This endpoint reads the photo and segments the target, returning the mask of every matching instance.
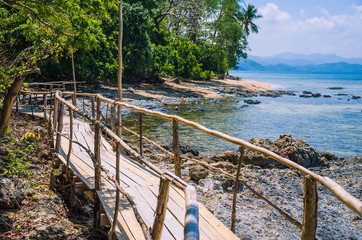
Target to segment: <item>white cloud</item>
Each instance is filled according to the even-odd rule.
[[[276,4],[272,3],[268,3],[265,7],[259,9],[259,11],[265,21],[275,22],[279,22],[281,23],[286,22],[291,20],[292,18],[288,12],[283,11],[279,10],[279,8]]]
[[[358,5],[353,5],[350,7],[358,12],[362,12],[362,5],[356,6]]]
[[[305,16],[305,11],[302,7],[299,12],[300,16]]]
[[[304,17],[304,10],[301,9],[299,14],[304,18],[301,20],[293,17],[287,12],[282,10],[274,3],[269,3],[257,10],[264,16],[255,22],[261,29],[257,35],[252,35],[249,40],[250,46],[252,50],[251,54],[260,55],[271,55],[283,52],[327,53],[335,53],[343,56],[362,57],[362,6],[351,5],[352,12],[348,14],[338,14],[334,15],[329,13],[327,9],[323,8],[319,9],[323,16]]]

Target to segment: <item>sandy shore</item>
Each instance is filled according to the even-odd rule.
[[[230,78],[226,78],[222,80],[218,79],[213,79],[209,81],[199,81],[193,80],[180,82],[169,79],[165,79],[165,82],[161,84],[156,84],[142,83],[137,85],[129,84],[124,84],[123,87],[124,90],[123,95],[125,100],[150,100],[158,98],[185,98],[190,97],[213,98],[222,98],[216,90],[219,89],[237,89],[247,91],[265,91],[268,89],[273,87],[273,85],[256,81],[246,80],[242,79],[236,80]],[[108,91],[116,91],[118,88],[111,86],[102,86],[103,90]]]

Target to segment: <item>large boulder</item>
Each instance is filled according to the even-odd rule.
[[[21,204],[24,199],[24,192],[23,194],[24,189],[14,183],[11,179],[7,178],[2,178],[0,181],[0,209],[11,209],[20,207]]]
[[[193,165],[195,166],[191,166],[189,169],[190,178],[195,181],[198,181],[207,177],[208,176],[208,172],[207,169],[199,165]]]
[[[180,146],[179,144],[180,150],[180,154],[187,154],[189,153],[193,155],[194,156],[199,156],[199,151],[195,148],[181,141],[180,142]],[[173,149],[172,145],[173,145],[171,141],[167,141],[167,142],[161,144],[162,147],[171,152],[173,151]]]
[[[277,139],[274,143],[268,139],[260,139],[254,138],[248,141],[257,146],[265,148],[281,156],[291,160],[301,165],[306,167],[319,166],[328,166],[328,159],[324,158],[322,159],[317,151],[306,142],[298,138],[294,138],[290,135],[280,135],[279,139]],[[263,155],[247,149],[245,152],[244,163],[256,165],[264,167],[269,166],[275,166],[280,167],[285,166],[272,159]]]

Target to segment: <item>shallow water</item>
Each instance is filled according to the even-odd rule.
[[[229,74],[252,80],[256,80],[273,84],[275,89],[291,90],[296,91],[297,96],[283,96],[278,98],[262,97],[251,98],[260,100],[262,104],[245,107],[244,98],[238,97],[232,97],[218,101],[210,100],[198,100],[177,105],[166,106],[166,112],[170,114],[176,114],[185,118],[199,123],[209,128],[246,140],[254,137],[259,138],[268,138],[275,141],[281,134],[291,134],[308,142],[319,151],[329,151],[340,157],[348,157],[362,154],[362,99],[351,99],[352,96],[362,96],[362,75],[310,74],[293,74],[257,73],[233,71]],[[236,150],[237,146],[207,135],[188,127],[180,125],[180,139],[199,149],[204,154],[210,154],[219,153],[226,150]],[[147,116],[144,120],[144,135],[154,140],[172,140],[172,127],[169,121]],[[298,96],[304,91],[331,95],[331,98],[302,98]],[[139,116],[132,114],[124,120],[125,124],[136,130],[138,124],[133,124]],[[340,90],[332,90],[328,87],[344,87]],[[338,94],[346,94],[339,97]]]

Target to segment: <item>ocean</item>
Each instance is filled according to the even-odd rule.
[[[219,101],[207,100],[198,100],[191,104],[169,105],[165,111],[170,114],[175,114],[199,123],[207,127],[247,141],[252,138],[267,138],[273,141],[279,138],[280,134],[291,134],[293,137],[303,139],[319,151],[328,151],[340,157],[362,156],[362,98],[352,100],[352,96],[362,96],[362,74],[312,74],[288,73],[246,72],[233,70],[229,74],[249,80],[254,80],[272,84],[275,90],[284,90],[295,91],[297,96],[283,96],[275,98],[267,97],[253,97],[254,100],[260,100],[260,104],[243,107],[245,98],[235,97],[223,99]],[[235,151],[238,147],[234,145],[207,135],[188,127],[180,125],[180,140],[197,148],[201,153],[206,155],[219,154],[224,151],[229,150]],[[172,128],[169,122],[158,119],[148,118],[144,134],[155,140],[169,140],[172,135]],[[304,91],[308,91],[332,96],[328,98],[320,97],[316,98],[303,98],[299,96]],[[158,136],[157,139],[152,136]]]

